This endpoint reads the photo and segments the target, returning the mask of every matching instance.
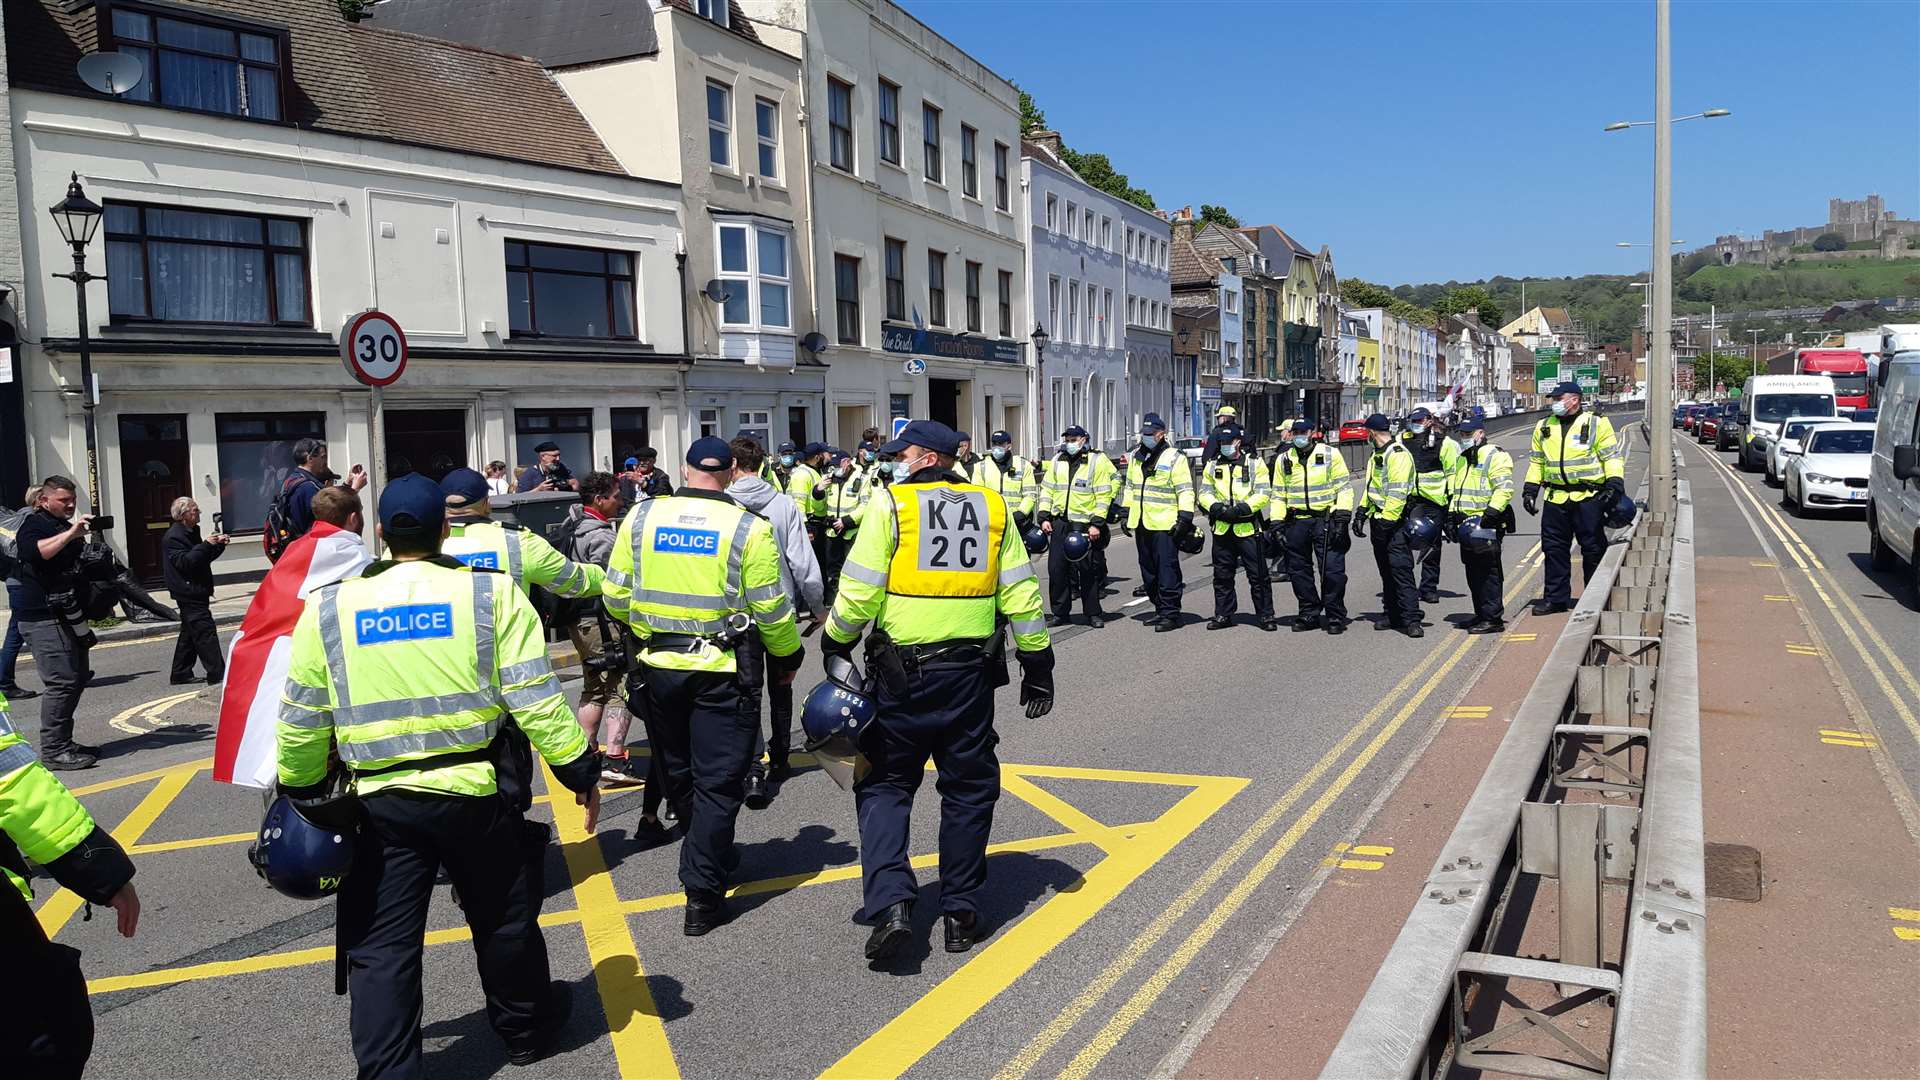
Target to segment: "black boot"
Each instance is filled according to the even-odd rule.
[[[950,953],[959,953],[968,951],[982,937],[980,922],[975,912],[960,912],[958,913],[946,913],[943,918],[944,928],[944,949]]]
[[[864,953],[866,959],[870,961],[889,960],[912,935],[912,900],[902,900],[886,908],[875,921],[874,928],[865,944]]]
[[[730,914],[722,894],[688,889],[683,924],[683,934],[692,937],[703,936],[726,922]]]

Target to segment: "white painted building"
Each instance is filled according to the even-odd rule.
[[[1146,412],[1157,413],[1176,435],[1185,431],[1176,424],[1176,385],[1182,382],[1175,368],[1170,275],[1171,223],[1159,214],[1123,200],[1116,200],[1126,232],[1122,247],[1127,286],[1126,342],[1127,366],[1125,397],[1131,402],[1131,430],[1136,431]]]
[[[750,16],[761,39],[804,59],[813,259],[819,270],[829,438],[849,447],[867,425],[886,428],[892,418],[929,417],[970,432],[980,447],[991,430],[1006,429],[1031,447],[1029,338],[1034,322],[1027,305],[1024,200],[1019,189],[1018,90],[890,0],[802,3],[797,0],[735,0],[733,8]]]
[[[87,329],[98,387],[100,510],[119,518],[111,538],[137,572],[157,576],[157,547],[172,499],[189,494],[235,534],[258,533],[299,437],[325,438],[336,471],[370,461],[370,393],[346,374],[335,337],[351,314],[376,306],[399,319],[412,346],[406,375],[385,392],[384,448],[393,466],[438,474],[453,466],[533,462],[532,445],[553,438],[577,473],[610,465],[633,445],[680,453],[686,360],[675,255],[680,242],[677,186],[629,176],[539,66],[518,58],[342,22],[333,0],[221,0],[224,22],[196,21],[184,8],[81,7],[41,0],[46,18],[8,21],[12,131],[23,232],[24,286],[15,294],[33,473],[87,478],[75,289],[48,276],[73,264],[48,212],[74,175],[105,212],[87,266],[110,279],[89,288]],[[96,39],[147,60],[149,79],[118,102],[86,88],[70,61]],[[242,541],[216,567],[222,574],[264,569],[258,545]],[[194,60],[162,43],[191,34],[205,46]],[[500,125],[500,101],[512,101],[523,123]],[[199,77],[170,82],[168,73],[196,63]]]

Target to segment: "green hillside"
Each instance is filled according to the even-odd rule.
[[[1755,308],[1814,306],[1844,299],[1920,295],[1920,258],[1887,261],[1875,260],[1854,260],[1827,262],[1792,260],[1777,268],[1757,265],[1706,266],[1676,285],[1676,298]]]

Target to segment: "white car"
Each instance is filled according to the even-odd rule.
[[[1756,435],[1756,442],[1765,442],[1765,480],[1770,485],[1780,484],[1784,475],[1786,463],[1802,452],[1804,439],[1809,429],[1822,425],[1843,422],[1840,418],[1816,417],[1792,417],[1784,421],[1779,436]]]
[[[1814,427],[1808,432],[1803,452],[1788,462],[1784,475],[1781,504],[1789,513],[1799,516],[1809,511],[1867,506],[1869,477],[1873,459],[1874,429],[1872,425],[1848,422]]]
[[[1187,457],[1190,466],[1197,467],[1201,464],[1201,457],[1204,446],[1204,439],[1192,437],[1182,437],[1174,440],[1174,447],[1182,454]]]

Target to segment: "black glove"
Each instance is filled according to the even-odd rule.
[[[840,535],[844,536],[849,532],[856,528],[856,523],[850,516],[843,516],[838,520]]]
[[[837,656],[850,660],[858,643],[858,639],[842,642],[837,639],[830,633],[822,634],[821,649],[824,657],[832,657]]]
[[[1244,501],[1235,501],[1228,506],[1229,521],[1239,523],[1252,520],[1255,516],[1254,512],[1248,503]]]
[[[1458,512],[1448,512],[1445,523],[1445,531],[1449,533],[1457,532],[1464,524],[1467,519],[1465,514]]]
[[[1026,718],[1039,718],[1050,712],[1054,701],[1054,683],[1053,672],[1055,660],[1052,647],[1034,651],[1016,651],[1016,657],[1022,670],[1018,703],[1026,707]]]
[[[1621,496],[1625,495],[1624,480],[1619,477],[1608,477],[1603,484],[1603,490],[1610,493],[1616,499]]]
[[[1538,483],[1526,483],[1523,488],[1522,502],[1527,512],[1532,515],[1537,515],[1539,511],[1538,507],[1541,487]]]
[[[1352,517],[1351,534],[1355,537],[1364,537],[1368,514],[1364,511]]]
[[[1106,517],[1107,524],[1114,524],[1122,522],[1126,516],[1125,510],[1117,501],[1110,504]]]
[[[1182,510],[1177,512],[1177,523],[1181,530],[1192,528],[1194,526],[1195,516],[1194,512]]]
[[[1041,510],[1037,512],[1035,520],[1042,524],[1048,524],[1053,520],[1053,516],[1048,510]]]
[[[1358,529],[1350,528],[1355,519],[1349,511],[1336,511],[1332,513],[1328,520],[1329,533],[1328,538],[1329,546],[1335,551],[1343,553],[1350,550],[1352,537],[1358,534]]]

